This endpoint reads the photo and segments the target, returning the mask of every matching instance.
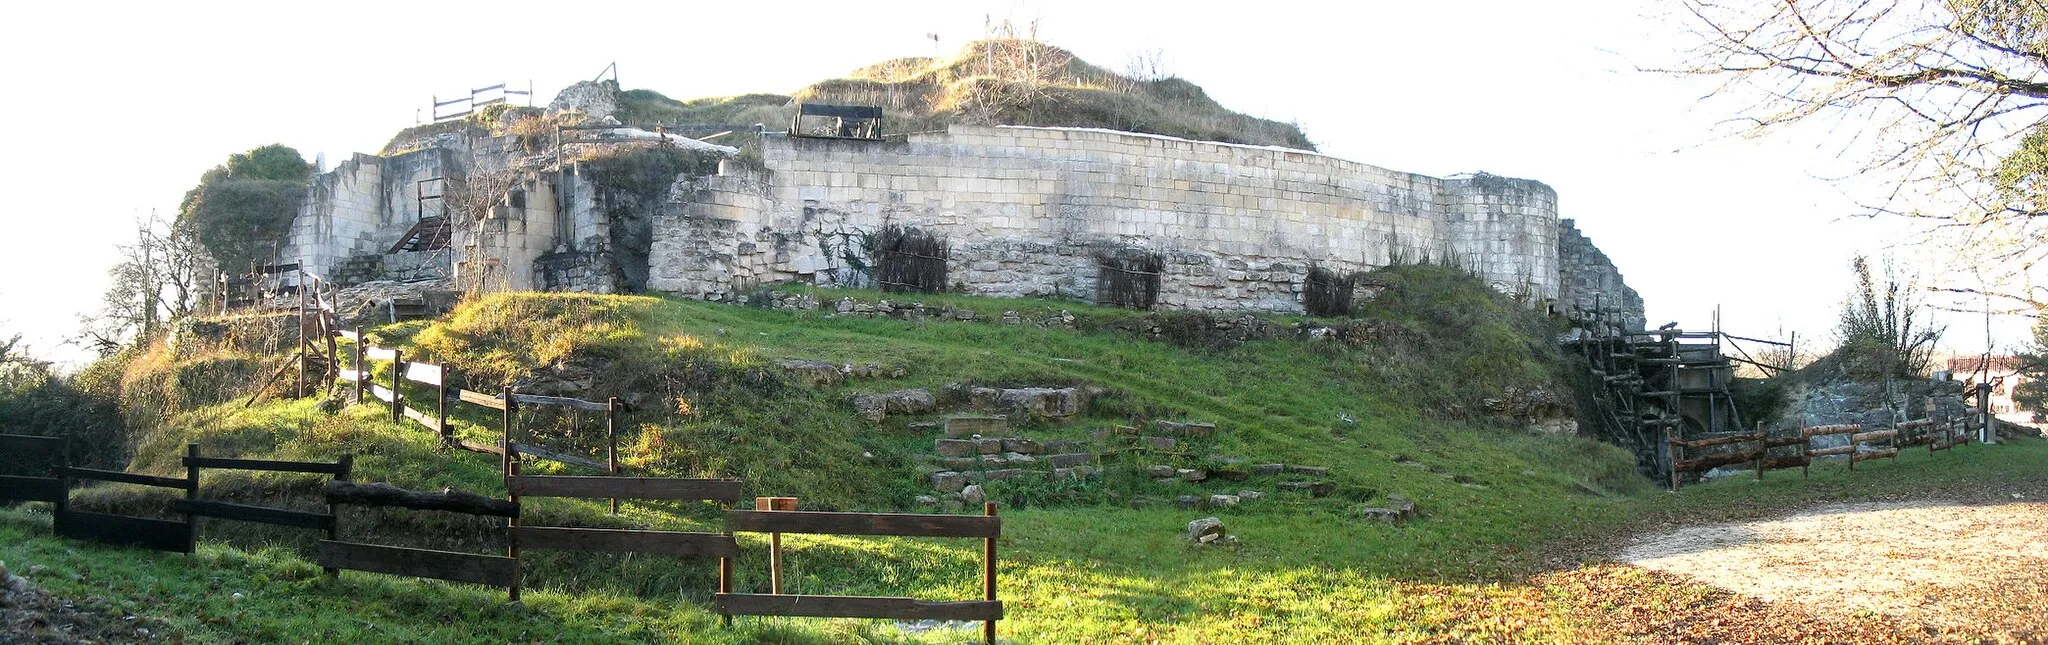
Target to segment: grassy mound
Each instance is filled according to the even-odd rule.
[[[798,90],[791,96],[761,94],[677,101],[647,89],[621,92],[621,119],[629,122],[762,123],[776,130],[793,115],[792,101],[883,106],[886,132],[938,130],[953,122],[988,124],[1103,128],[1220,142],[1316,149],[1297,126],[1229,111],[1208,96],[1198,85],[1178,77],[1136,79],[1092,65],[1055,46],[1019,38],[973,41],[951,58],[914,57],[890,60],[853,71],[845,78],[826,80]]]

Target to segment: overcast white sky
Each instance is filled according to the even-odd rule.
[[[5,234],[0,236],[0,333],[26,332],[38,353],[77,355],[58,344],[96,304],[117,242],[152,208],[170,214],[201,173],[236,152],[276,141],[333,161],[377,149],[435,96],[506,81],[534,84],[537,102],[617,61],[622,84],[683,98],[792,90],[886,58],[920,55],[951,52],[982,33],[985,17],[1040,21],[1039,37],[1113,70],[1139,52],[1163,50],[1169,70],[1202,86],[1225,106],[1269,118],[1298,121],[1326,153],[1389,168],[1435,175],[1480,171],[1545,181],[1560,193],[1560,210],[1606,251],[1647,301],[1652,326],[1670,321],[1704,329],[1718,304],[1730,332],[1769,336],[1796,329],[1803,340],[1826,338],[1849,283],[1847,260],[1857,251],[1922,261],[1911,249],[1886,251],[1906,231],[1895,222],[1850,219],[1855,196],[1819,177],[1839,175],[1856,161],[1837,158],[1843,133],[1809,132],[1801,139],[1723,140],[1715,127],[1730,106],[1697,104],[1706,85],[1635,70],[1675,60],[1686,36],[1650,3],[1608,0],[1543,3],[1521,1],[1122,3],[1097,2],[451,3],[34,3],[13,7],[0,31],[0,118],[13,145],[0,158]],[[1973,354],[1985,345],[1981,317],[1953,319],[1946,347]],[[2000,347],[2021,341],[2026,322],[2003,321]]]

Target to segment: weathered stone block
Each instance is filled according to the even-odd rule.
[[[990,480],[999,480],[1037,476],[1042,477],[1047,474],[1042,471],[1038,471],[1019,469],[1001,469],[988,471],[986,476]]]
[[[937,439],[934,443],[935,452],[943,457],[969,457],[979,453],[977,441],[971,440]]]
[[[1176,476],[1177,470],[1175,467],[1168,465],[1153,465],[1146,468],[1147,476],[1154,478],[1171,478]]]
[[[1208,471],[1201,469],[1177,469],[1175,475],[1182,480],[1190,482],[1201,482],[1207,480],[1209,476]]]
[[[948,471],[933,474],[930,479],[934,488],[942,492],[958,492],[968,485],[967,478],[960,473]]]
[[[1285,464],[1259,464],[1251,467],[1250,472],[1253,476],[1272,476],[1282,474],[1286,469]]]
[[[1025,454],[1039,454],[1043,448],[1039,442],[1028,439],[1018,438],[1002,438],[1003,451]]]
[[[1329,472],[1328,468],[1295,465],[1288,465],[1285,472],[1317,477],[1327,476]]]
[[[1216,426],[1212,423],[1186,423],[1161,420],[1156,420],[1154,424],[1156,429],[1160,434],[1172,437],[1195,438],[1206,438],[1215,436]]]
[[[1002,452],[1002,440],[998,438],[981,438],[977,439],[966,440],[973,443],[978,453],[986,455],[998,454]]]

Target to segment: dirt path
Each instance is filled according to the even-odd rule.
[[[1820,508],[1781,519],[1688,527],[1640,537],[1622,551],[1619,560],[1647,569],[1678,575],[1760,601],[1801,606],[1819,615],[1843,617],[1883,617],[1910,625],[1923,625],[1940,634],[1981,636],[1996,642],[2041,642],[2048,639],[2048,503],[2017,501],[1993,506],[1935,502],[1850,504]]]

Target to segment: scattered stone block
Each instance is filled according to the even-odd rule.
[[[984,466],[1002,466],[1008,462],[1002,455],[979,455],[979,463]]]
[[[979,453],[977,442],[972,440],[938,439],[933,441],[935,452],[943,457],[970,457]]]
[[[968,440],[974,443],[977,453],[986,455],[993,454],[998,454],[1002,452],[1002,440],[994,438],[979,438]]]
[[[932,474],[931,483],[936,490],[949,493],[960,492],[969,484],[967,478],[960,473],[951,471]]]
[[[1018,438],[1002,438],[1003,451],[1030,455],[1040,453],[1044,447],[1038,442],[1028,439]]]
[[[1186,537],[1192,541],[1199,541],[1205,537],[1213,536],[1218,539],[1227,533],[1225,526],[1219,518],[1211,516],[1191,521],[1186,528]]]
[[[955,498],[948,498],[942,501],[942,507],[946,512],[957,513],[965,510],[966,504],[962,500]]]
[[[1287,467],[1283,464],[1259,464],[1252,466],[1250,471],[1253,476],[1272,476],[1282,474]]]
[[[1260,499],[1263,495],[1261,492],[1254,490],[1246,489],[1238,492],[1238,496],[1243,500],[1248,501]]]
[[[1176,468],[1169,465],[1154,465],[1147,467],[1147,475],[1154,478],[1171,478],[1176,476]]]
[[[937,422],[924,421],[926,422],[912,422],[907,425],[908,430],[921,432],[935,430],[940,426]]]
[[[1077,476],[1072,468],[1055,467],[1052,472],[1052,478],[1057,480],[1060,479],[1068,479],[1077,478]]]
[[[848,396],[848,401],[863,418],[873,422],[879,422],[891,414],[917,414],[929,412],[936,408],[936,399],[930,391],[925,389],[905,389],[893,392],[877,394],[856,394]]]
[[[1086,465],[1076,466],[1071,468],[1076,477],[1087,477],[1099,475],[1101,471],[1098,467]]]
[[[1011,388],[1003,389],[978,387],[969,389],[969,401],[978,408],[989,409],[1020,410],[1037,417],[1060,418],[1073,416],[1082,412],[1088,398],[1079,388]]]
[[[1144,509],[1158,504],[1159,500],[1150,497],[1139,496],[1131,498],[1129,506],[1134,509]]]
[[[1178,441],[1169,437],[1147,436],[1141,436],[1140,441],[1141,445],[1150,450],[1167,451],[1174,450],[1178,445]]]
[[[989,480],[999,480],[1030,476],[1033,475],[1044,475],[1042,472],[1019,469],[1001,469],[988,471],[986,475]]]
[[[1038,460],[1033,456],[1016,452],[1006,452],[1001,456],[1004,460],[1010,463],[1033,463]]]
[[[1211,506],[1234,506],[1240,503],[1241,497],[1237,495],[1223,494],[1212,494],[1209,499]]]
[[[1069,453],[1065,454],[1052,454],[1048,458],[1052,466],[1058,468],[1069,468],[1081,465],[1086,464],[1092,461],[1092,455],[1085,453]]]
[[[1178,507],[1184,509],[1193,509],[1198,507],[1202,501],[1201,498],[1194,495],[1182,495],[1175,498],[1175,502]]]
[[[929,495],[920,495],[915,498],[916,505],[923,507],[937,506],[939,503],[939,498]]]
[[[997,416],[973,416],[969,417],[952,417],[945,420],[945,430],[947,438],[970,438],[976,435],[993,436],[1008,434],[1009,426],[1006,418]]]
[[[978,457],[949,457],[936,460],[940,465],[950,469],[956,470],[973,468],[980,463]]]
[[[1177,469],[1175,473],[1176,477],[1189,482],[1201,482],[1207,480],[1209,476],[1208,471],[1203,469]]]
[[[1329,472],[1327,468],[1295,465],[1286,465],[1285,470],[1289,473],[1298,474],[1316,477],[1321,477],[1328,476]]]
[[[777,364],[792,380],[806,387],[819,388],[837,384],[842,381],[843,375],[837,366],[820,361],[803,359],[782,360]]]
[[[982,505],[986,500],[986,494],[983,488],[979,484],[965,486],[960,493],[960,499],[968,505]]]

